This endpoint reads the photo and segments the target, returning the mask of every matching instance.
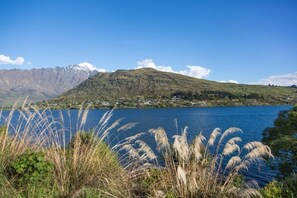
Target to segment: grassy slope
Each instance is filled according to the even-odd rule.
[[[16,102],[18,100],[20,100],[20,104],[23,102],[28,95],[28,101],[41,101],[47,99],[53,98],[53,96],[48,95],[44,93],[44,94],[28,94],[17,93],[10,91],[0,90],[0,107],[9,107],[13,106]]]
[[[62,104],[75,102],[79,103],[85,101],[107,101],[113,104],[120,100],[128,100],[137,101],[139,97],[146,99],[171,99],[173,94],[179,92],[188,92],[190,91],[197,94],[207,91],[223,91],[240,97],[244,95],[253,94],[257,94],[263,98],[263,101],[268,104],[280,103],[280,104],[296,102],[297,94],[297,90],[293,88],[277,87],[254,85],[248,85],[225,83],[221,83],[200,79],[190,77],[178,74],[157,71],[153,69],[149,69],[130,70],[121,70],[111,73],[101,73],[85,81],[75,88],[67,92],[55,100],[53,101]],[[286,98],[291,98],[288,102]]]

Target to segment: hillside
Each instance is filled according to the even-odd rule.
[[[128,70],[120,70],[110,73],[99,73],[81,83],[75,88],[68,91],[50,102],[53,107],[62,108],[77,108],[80,104],[84,102],[89,104],[95,108],[115,106],[122,107],[162,107],[205,106],[226,106],[249,105],[264,105],[287,104],[294,104],[297,100],[297,88],[251,85],[247,85],[227,83],[221,83],[200,79],[190,77],[178,74],[158,71],[153,69],[145,68],[146,69]]]
[[[90,76],[94,75],[98,71],[93,71],[82,67],[78,65],[71,65],[67,67],[42,68],[26,70],[19,69],[5,70],[0,70],[0,106],[10,106],[15,103],[15,101],[21,97],[29,96],[29,100],[34,101],[41,101],[45,99],[50,99],[55,97],[73,88],[86,79]]]

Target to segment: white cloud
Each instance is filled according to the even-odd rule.
[[[208,77],[211,71],[210,69],[205,68],[201,66],[198,66],[191,65],[187,66],[187,69],[179,72],[178,73],[189,76],[197,78],[203,78]]]
[[[28,66],[29,65],[32,65],[32,62],[31,61],[27,61]]]
[[[80,66],[81,70],[82,69],[93,71],[95,70],[99,72],[106,72],[106,70],[101,68],[97,68],[92,64],[88,62],[83,62],[77,65]]]
[[[137,63],[137,69],[144,68],[151,68],[161,71],[170,72],[174,72],[171,66],[158,66],[154,63],[152,59],[143,59],[145,60],[139,61]]]
[[[266,85],[270,84],[274,85],[285,86],[297,85],[297,72],[293,73],[280,75],[277,75],[271,76],[265,79],[260,80],[258,83],[254,83],[257,84],[262,84]]]
[[[198,78],[203,78],[208,77],[209,73],[210,75],[211,70],[203,67],[201,66],[196,66],[192,65],[186,66],[187,69],[179,71],[174,71],[171,66],[162,66],[156,65],[152,59],[145,59],[141,61],[138,61],[137,64],[137,68],[135,69],[146,68],[152,68],[161,71],[168,72],[177,73],[193,77]]]
[[[235,80],[230,80],[226,81],[220,81],[218,82],[226,83],[230,83],[239,84],[239,82]]]
[[[10,56],[0,55],[0,64],[5,64],[5,65],[9,64],[14,65],[23,65],[23,64],[25,61],[26,60],[22,57],[18,57],[14,60],[9,57]]]

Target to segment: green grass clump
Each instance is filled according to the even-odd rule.
[[[118,195],[129,196],[130,182],[128,179],[128,174],[120,164],[117,154],[113,151],[101,140],[97,138],[93,132],[78,132],[72,139],[65,150],[61,149],[49,150],[48,155],[51,160],[56,161],[55,181],[63,188],[59,188],[59,194],[65,197],[77,196],[81,196],[85,194],[102,195]]]

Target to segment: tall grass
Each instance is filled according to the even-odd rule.
[[[136,175],[131,175],[138,170],[146,160],[147,156],[145,153],[146,149],[145,143],[136,142],[141,145],[139,149],[134,148],[135,141],[142,133],[132,137],[128,137],[112,146],[107,144],[111,131],[121,133],[133,127],[136,123],[121,124],[122,119],[111,122],[113,111],[108,111],[103,115],[98,124],[94,129],[88,132],[84,131],[84,127],[87,120],[88,110],[79,109],[75,130],[64,125],[65,117],[61,111],[59,118],[54,118],[50,109],[39,110],[35,105],[24,105],[19,109],[16,105],[10,112],[8,116],[4,117],[1,111],[1,119],[4,120],[4,124],[0,131],[0,164],[2,168],[3,177],[0,178],[4,180],[4,176],[8,174],[11,163],[28,151],[41,152],[45,154],[47,160],[53,164],[54,168],[51,179],[51,183],[49,187],[51,190],[42,195],[38,194],[37,198],[41,196],[49,197],[48,192],[54,197],[82,197],[86,196],[119,197],[133,197],[132,192],[132,182]],[[14,186],[15,178],[6,177],[5,181],[1,181],[1,191],[0,196],[4,196],[5,190],[10,185],[13,192],[22,192],[25,190]],[[74,130],[77,132],[73,137],[70,137],[71,141],[67,142],[66,134],[70,134]],[[25,195],[20,193],[19,196]],[[70,118],[70,111],[68,115]]]
[[[165,166],[161,171],[161,177],[157,180],[158,188],[154,189],[155,195],[159,191],[165,191],[178,197],[261,197],[257,185],[255,181],[250,181],[238,183],[238,179],[242,170],[247,170],[252,163],[256,163],[264,159],[264,157],[273,157],[269,147],[264,145],[260,142],[252,142],[245,144],[241,149],[238,144],[241,140],[239,137],[233,137],[236,132],[242,132],[237,128],[230,128],[222,133],[220,129],[216,128],[211,134],[207,141],[200,131],[190,144],[187,139],[188,128],[186,127],[182,130],[181,135],[173,135],[173,145],[169,144],[169,140],[163,128],[151,129],[150,133],[154,135],[157,145],[159,151],[162,155],[165,162]],[[225,166],[223,162],[225,158],[229,160]],[[209,151],[214,149],[214,153]]]
[[[152,129],[148,132],[153,135],[157,144],[158,153],[154,153],[152,148],[144,141],[139,138],[146,133],[141,133],[119,140],[114,144],[108,144],[114,140],[114,133],[122,133],[134,127],[135,123],[122,124],[122,119],[111,122],[113,111],[107,111],[92,130],[86,132],[85,127],[88,117],[88,109],[81,108],[78,113],[74,129],[72,123],[67,127],[65,123],[65,113],[61,112],[58,117],[53,115],[49,109],[39,110],[36,106],[30,104],[17,108],[16,104],[5,118],[1,110],[0,115],[3,125],[0,129],[0,197],[260,197],[257,184],[253,181],[242,182],[240,175],[242,170],[247,170],[250,165],[272,156],[270,148],[259,142],[252,142],[245,144],[241,149],[238,143],[242,140],[234,135],[242,130],[236,128],[230,128],[223,132],[217,128],[212,132],[208,140],[200,133],[189,143],[187,138],[188,128],[184,128],[180,135],[173,136],[173,144],[169,139],[163,128]],[[53,166],[49,183],[43,187],[27,185],[16,185],[16,181],[22,175],[14,175],[10,167],[29,153],[43,153],[46,161]],[[157,158],[161,154],[164,166],[160,166]],[[39,168],[40,164],[28,164],[30,166]],[[69,110],[66,114],[71,122]],[[67,137],[70,133],[69,142]],[[227,163],[222,163],[227,159]]]

